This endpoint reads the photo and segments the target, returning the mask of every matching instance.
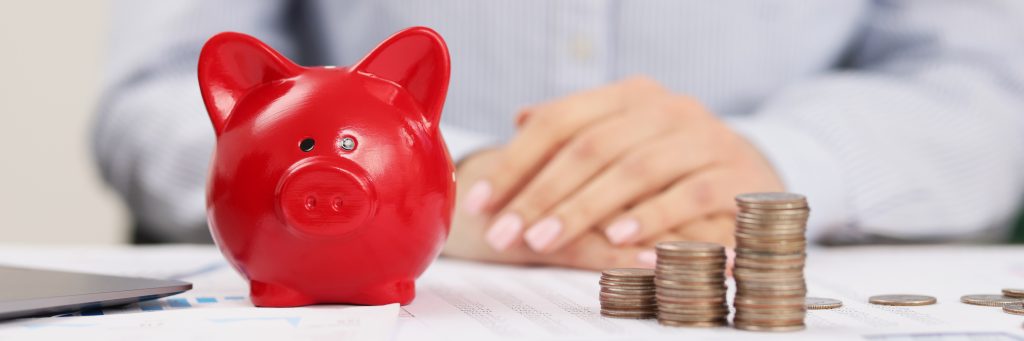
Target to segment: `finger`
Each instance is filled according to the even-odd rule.
[[[655,264],[655,255],[652,247],[636,246],[614,247],[598,233],[587,233],[572,243],[552,254],[541,254],[533,253],[531,257],[534,263],[539,264],[553,265],[594,270],[603,270],[611,268],[628,267],[653,268]]]
[[[526,226],[534,223],[542,215],[579,189],[586,181],[631,150],[641,146],[648,141],[666,133],[675,123],[671,115],[659,111],[656,107],[646,106],[626,114],[609,118],[585,130],[575,137],[551,159],[533,179],[512,199],[499,216],[506,214],[517,214]]]
[[[572,95],[564,99],[530,109],[529,120],[524,123],[522,129],[503,149],[503,160],[495,172],[479,182],[473,185],[464,207],[472,213],[494,212],[505,204],[511,194],[524,184],[529,176],[534,173],[571,137],[585,127],[607,116],[620,111],[631,103],[664,93],[654,82],[638,79],[629,79],[604,87]]]
[[[749,188],[746,178],[740,170],[710,166],[707,170],[699,171],[681,179],[662,192],[634,206],[605,229],[605,235],[612,244],[619,245],[637,242],[665,232],[692,220],[704,217],[715,212],[727,212],[735,210],[734,196],[745,188]]]
[[[562,202],[553,210],[553,214],[539,221],[524,234],[526,241],[531,248],[538,252],[549,252],[556,250],[592,227],[610,214],[635,202],[639,198],[663,188],[675,180],[698,168],[706,165],[714,159],[710,149],[695,145],[691,153],[683,155],[679,154],[679,146],[690,143],[687,129],[679,131],[653,142],[645,149],[629,155],[617,161],[570,197]]]
[[[720,212],[705,218],[690,221],[677,227],[673,233],[685,240],[708,242],[720,244],[728,248],[733,248],[735,245],[735,217],[732,213]]]

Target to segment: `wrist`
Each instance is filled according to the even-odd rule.
[[[833,231],[843,227],[849,222],[849,210],[846,198],[847,194],[842,175],[841,164],[836,156],[812,137],[796,128],[779,122],[774,122],[747,117],[727,119],[728,124],[738,133],[749,141],[771,165],[786,190],[807,196],[812,212],[808,224],[808,239],[816,241]]]

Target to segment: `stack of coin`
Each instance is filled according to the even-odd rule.
[[[806,285],[803,273],[806,256],[805,225],[810,212],[804,196],[790,193],[751,193],[737,196],[736,201],[739,207],[736,230],[736,255],[734,273],[737,289],[734,301],[736,312],[733,322],[737,329],[757,331],[792,331],[804,329]]]
[[[711,243],[689,242],[663,242],[656,245],[657,259],[654,282],[656,287],[658,308],[658,322],[663,325],[686,327],[714,327],[727,325],[729,310],[726,296],[725,271],[726,258],[723,246]]]
[[[601,314],[606,317],[639,319],[654,318],[657,312],[657,302],[655,298],[654,273],[651,269],[618,268],[604,271],[599,282],[601,287],[600,296]]]

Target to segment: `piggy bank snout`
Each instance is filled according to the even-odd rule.
[[[354,164],[339,164],[334,162],[314,161],[295,166],[282,178],[278,192],[278,206],[283,220],[288,226],[301,233],[323,236],[338,236],[355,231],[365,223],[372,213],[375,203],[374,193],[368,180],[362,174],[362,169]]]

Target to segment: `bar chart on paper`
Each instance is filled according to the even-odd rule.
[[[238,295],[186,295],[180,294],[173,297],[140,302],[118,307],[99,309],[86,310],[79,312],[58,315],[58,317],[83,316],[93,316],[132,313],[202,308],[238,308],[251,307],[252,305],[246,296]]]

